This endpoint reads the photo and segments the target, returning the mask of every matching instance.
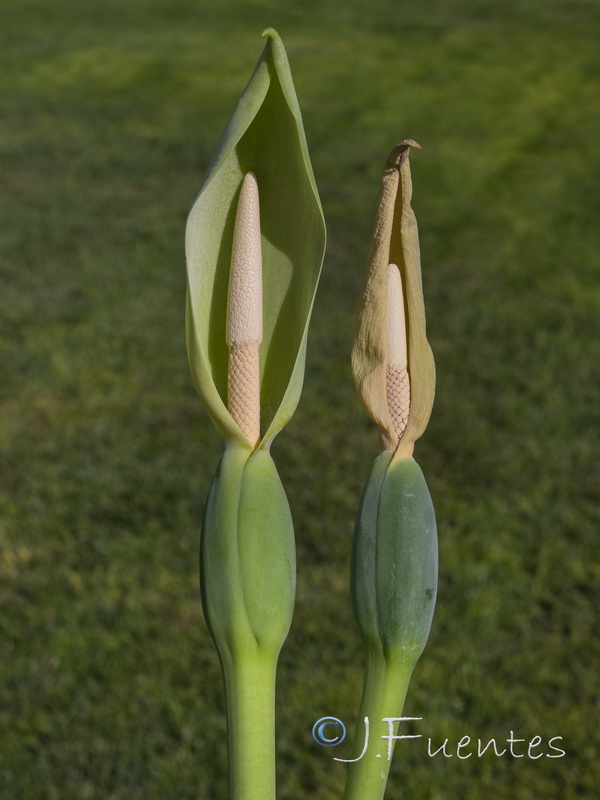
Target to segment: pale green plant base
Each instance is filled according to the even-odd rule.
[[[223,669],[226,689],[229,754],[230,800],[274,800],[276,793],[275,743],[275,694],[277,658],[257,650],[253,653],[246,653],[234,663],[230,663]]]

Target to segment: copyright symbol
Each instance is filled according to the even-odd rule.
[[[337,718],[330,716],[319,719],[313,726],[312,733],[313,738],[317,744],[327,747],[333,747],[343,742],[346,736],[346,728],[343,722]]]

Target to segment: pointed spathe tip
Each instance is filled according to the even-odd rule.
[[[387,164],[398,169],[400,169],[409,156],[410,148],[421,150],[422,146],[413,139],[405,139],[396,144],[389,154],[387,160]]]

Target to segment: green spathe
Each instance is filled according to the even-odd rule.
[[[228,351],[225,335],[228,283],[235,212],[242,179],[250,171],[256,175],[260,195],[263,266],[263,339],[260,348],[261,391],[261,448],[267,448],[293,414],[302,388],[308,326],[324,253],[325,224],[309,157],[298,104],[283,44],[274,30],[267,29],[268,42],[228,124],[198,196],[190,212],[186,232],[187,280],[186,336],[190,366],[194,382],[219,433],[226,441],[234,440],[246,448],[252,446],[227,410],[227,383]]]

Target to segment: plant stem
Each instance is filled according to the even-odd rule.
[[[386,718],[400,717],[414,666],[414,660],[395,656],[386,658],[381,648],[367,647],[365,655],[365,672],[359,719],[353,758],[358,758],[361,754],[364,744],[364,729],[362,722],[365,717],[369,717],[369,745],[365,754],[360,760],[350,764],[344,797],[344,800],[381,800],[384,795],[391,761],[388,757],[388,723],[381,723]],[[397,734],[399,723],[393,725],[393,734]],[[380,737],[380,731],[384,731],[385,736]],[[396,741],[392,739],[392,751]]]
[[[257,647],[254,652],[245,652],[233,660],[224,668],[227,708],[229,754],[230,800],[275,800],[276,773],[275,768],[275,693],[277,656],[270,653],[266,654]]]

